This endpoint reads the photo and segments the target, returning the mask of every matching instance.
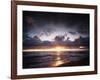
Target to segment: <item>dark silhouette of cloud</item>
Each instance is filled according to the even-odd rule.
[[[59,36],[61,35],[57,36],[56,35],[55,40],[56,42],[60,42],[64,41],[65,37],[66,36]]]
[[[35,37],[31,38],[27,36],[27,38],[23,41],[23,45],[24,47],[35,46],[39,46],[42,42],[39,38],[38,36],[33,36]]]
[[[69,31],[70,34],[75,35],[78,33],[74,31]]]

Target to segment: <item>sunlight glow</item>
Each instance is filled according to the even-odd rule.
[[[80,46],[80,48],[86,48],[84,46]]]
[[[64,62],[60,60],[56,61],[53,65],[52,63],[52,66],[58,66],[63,64]]]
[[[66,51],[71,52],[75,52],[84,51],[88,51],[88,49],[86,48],[67,48],[58,46],[58,47],[51,48],[43,49],[42,48],[38,49],[24,49],[23,52],[65,52]]]
[[[61,65],[65,63],[69,63],[71,61],[67,60],[69,61],[60,60],[55,61],[52,65],[52,66],[56,67]]]

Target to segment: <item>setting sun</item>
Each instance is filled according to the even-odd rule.
[[[57,52],[65,51],[66,49],[66,48],[59,46],[58,46],[54,48]]]

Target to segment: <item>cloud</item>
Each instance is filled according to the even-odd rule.
[[[69,31],[70,34],[75,35],[78,33],[74,31]]]
[[[25,19],[28,24],[32,24],[32,26],[35,22],[35,20],[30,16],[26,16]]]
[[[85,14],[71,13],[62,13],[50,12],[46,12],[30,11],[23,11],[23,22],[24,20],[23,25],[24,23],[23,30],[23,34],[29,33],[27,34],[31,37],[32,37],[36,35],[43,41],[45,40],[52,41],[53,38],[56,41],[61,42],[59,41],[64,41],[64,39],[68,37],[71,38],[68,40],[73,40],[71,39],[75,40],[77,36],[89,35],[89,14]],[[59,36],[61,35],[65,35],[63,34],[67,33],[67,37],[63,36]]]
[[[55,37],[55,41],[57,42],[61,42],[64,41],[65,37],[66,36],[61,36],[59,35]]]
[[[33,38],[29,37],[27,38],[26,36],[26,40],[25,38],[23,42],[24,47],[33,46],[37,46],[41,44],[42,42],[38,36],[34,36]]]

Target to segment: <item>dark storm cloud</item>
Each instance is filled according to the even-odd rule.
[[[59,36],[61,35],[55,37],[55,41],[60,42],[64,41],[65,37],[66,36]]]
[[[77,32],[73,31],[69,31],[69,33],[73,35],[77,34]]]
[[[31,46],[36,46],[41,44],[42,42],[38,36],[33,36],[35,37],[31,38],[27,36],[24,40],[23,43],[24,47],[28,46],[26,47]]]
[[[28,33],[28,31],[30,35],[34,35],[35,37],[35,35],[39,36],[43,36],[44,35],[49,36],[55,32],[56,32],[59,31],[57,32],[62,31],[67,32],[72,35],[78,35],[76,34],[83,35],[89,35],[89,14],[84,14],[68,13],[58,13],[54,12],[56,13],[50,12],[41,12],[27,11],[23,11],[23,31],[24,33]],[[57,36],[56,34],[55,36]]]
[[[81,34],[89,34],[89,25],[84,23],[84,24],[79,25],[79,29],[78,27],[77,32],[79,32]]]

